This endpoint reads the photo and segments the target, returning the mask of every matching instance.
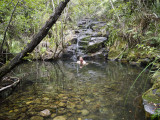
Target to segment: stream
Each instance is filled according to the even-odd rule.
[[[148,73],[147,71],[142,74],[130,91],[132,84],[143,68],[131,66],[127,64],[123,64],[118,62],[108,61],[86,61],[90,64],[81,68],[75,63],[71,61],[44,62],[36,61],[34,62],[26,62],[16,67],[9,75],[14,76],[21,78],[21,82],[10,96],[6,99],[1,101],[0,106],[0,120],[63,120],[144,120],[145,115],[144,112],[141,98],[141,94],[149,88],[150,88]],[[49,115],[44,116],[39,113],[46,109],[50,111]],[[130,92],[127,98],[127,96],[129,89]]]

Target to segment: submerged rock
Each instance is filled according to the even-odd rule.
[[[69,102],[67,102],[67,108],[71,109],[75,108],[75,103]]]
[[[48,109],[46,109],[42,111],[41,110],[40,115],[46,117],[52,114],[50,112]]]
[[[54,120],[67,120],[65,116],[58,116],[53,119]]]
[[[51,119],[52,118],[56,117],[56,113],[54,113],[51,115]]]
[[[33,116],[33,118],[32,116],[30,120],[44,120],[43,117],[37,116]]]
[[[64,108],[59,108],[57,112],[59,113],[57,114],[63,114],[67,112],[68,111]]]
[[[81,112],[82,116],[86,116],[89,115],[89,111],[85,109],[81,110]]]
[[[67,106],[66,105],[66,103],[64,102],[60,102],[58,105],[58,106],[63,107]]]

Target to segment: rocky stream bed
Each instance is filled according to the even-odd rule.
[[[13,94],[6,99],[1,101],[0,118],[2,120],[135,120],[143,120],[145,115],[143,109],[141,96],[142,92],[150,87],[146,80],[148,79],[147,72],[144,72],[142,76],[139,78],[139,82],[133,88],[127,97],[128,92],[133,82],[136,78],[139,73],[142,69],[125,64],[122,64],[118,62],[91,61],[87,61],[89,64],[80,69],[78,65],[71,61],[66,61],[64,62],[61,61],[57,62],[39,62],[25,63],[21,65],[14,69],[14,73],[21,79],[21,83],[17,87]],[[127,102],[125,103],[126,98]]]

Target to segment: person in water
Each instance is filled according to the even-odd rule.
[[[85,62],[81,56],[79,57],[79,61],[77,61],[77,64],[80,64],[80,66],[87,65],[86,60]]]

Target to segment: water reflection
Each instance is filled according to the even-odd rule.
[[[52,115],[42,118],[48,120],[53,120],[56,116],[60,116],[64,117],[68,120],[136,120],[144,120],[144,115],[142,107],[140,105],[140,96],[144,89],[144,87],[147,77],[147,73],[143,73],[136,84],[131,91],[127,102],[124,106],[124,101],[126,97],[128,91],[133,82],[136,78],[142,69],[141,68],[133,67],[116,62],[95,62],[89,61],[89,64],[80,69],[78,65],[69,61],[65,62],[59,61],[57,62],[38,62],[26,63],[19,66],[14,70],[14,74],[21,78],[22,82],[21,83],[14,94],[9,97],[1,104],[0,117],[2,119],[20,119],[27,120],[34,116],[39,116],[39,112],[45,109],[49,109],[51,111]],[[146,89],[150,86],[147,83],[145,87]]]

